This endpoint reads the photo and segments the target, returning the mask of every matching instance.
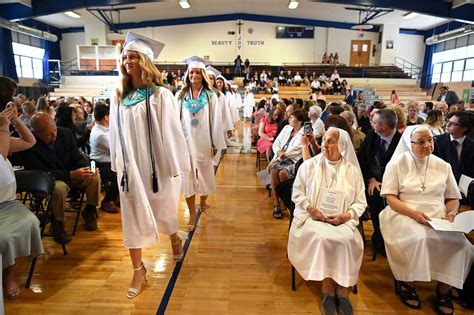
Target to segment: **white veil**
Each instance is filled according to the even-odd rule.
[[[340,153],[344,159],[348,161],[355,166],[360,170],[360,166],[353,146],[350,136],[348,132],[342,129],[334,127],[330,127],[327,131],[333,129],[337,130],[339,134],[338,147]]]
[[[402,135],[402,137],[397,146],[395,150],[391,160],[396,157],[408,151],[412,153],[412,147],[411,140],[413,133],[420,131],[427,131],[431,133],[429,134],[432,134],[431,129],[426,125],[411,125],[413,126],[408,126],[404,131]]]

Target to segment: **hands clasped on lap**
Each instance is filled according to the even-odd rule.
[[[351,216],[347,213],[343,213],[338,215],[332,216],[325,216],[320,210],[315,207],[311,205],[307,206],[307,211],[312,219],[318,221],[325,222],[336,226],[344,223],[350,220]]]

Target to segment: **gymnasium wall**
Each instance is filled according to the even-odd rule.
[[[361,32],[350,30],[333,28],[315,27],[314,38],[308,39],[276,39],[276,26],[292,26],[273,23],[249,21],[244,20],[241,29],[241,48],[237,48],[238,32],[237,21],[231,21],[142,28],[131,30],[144,35],[150,36],[167,44],[158,60],[162,62],[167,61],[180,61],[191,55],[207,55],[213,62],[233,62],[237,54],[255,63],[267,62],[274,65],[285,63],[320,63],[324,52],[339,52],[340,63],[349,64],[351,40],[371,40],[370,64],[377,64],[377,52],[372,54],[372,45],[378,45],[378,32]],[[401,34],[398,46],[399,56],[421,67],[425,48],[422,36]],[[86,44],[84,33],[66,33],[61,41],[61,52],[63,60],[70,60],[76,56],[75,46]],[[228,34],[232,31],[236,34]]]

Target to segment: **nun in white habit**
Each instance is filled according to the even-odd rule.
[[[173,260],[178,261],[182,256],[182,235],[178,234],[178,225],[177,212],[180,190],[179,174],[190,169],[189,157],[181,153],[188,151],[180,123],[176,103],[170,90],[165,88],[160,73],[152,63],[165,45],[152,39],[131,32],[127,34],[121,59],[120,71],[121,79],[116,97],[110,109],[110,149],[112,170],[116,172],[119,186],[122,215],[123,237],[124,244],[129,250],[134,270],[132,283],[127,293],[127,298],[134,298],[140,293],[146,278],[146,270],[142,261],[142,248],[154,245],[158,239],[158,232],[170,235],[173,252]]]
[[[360,168],[348,133],[341,129],[331,127],[325,133],[321,147],[322,153],[306,161],[300,166],[294,182],[292,199],[295,204],[294,218],[289,232],[288,251],[288,258],[304,280],[322,281],[322,310],[324,314],[335,314],[337,304],[339,311],[349,315],[352,311],[352,307],[347,297],[348,287],[357,284],[358,278],[363,256],[363,240],[356,227],[359,223],[359,218],[367,206],[366,201],[364,183]]]
[[[196,215],[195,204],[195,195],[200,194],[200,205],[202,210],[207,209],[206,200],[207,196],[216,190],[214,171],[214,164],[211,152],[213,148],[219,151],[226,149],[221,112],[219,108],[219,101],[205,72],[206,66],[211,63],[207,60],[197,56],[193,56],[184,61],[189,65],[185,77],[185,86],[176,96],[181,115],[181,121],[182,127],[187,144],[192,167],[190,172],[183,173],[183,180],[182,184],[184,193],[189,211],[189,219],[187,227],[188,232],[195,230],[195,219]]]
[[[388,205],[379,215],[381,230],[385,243],[387,258],[396,282],[396,290],[405,305],[411,308],[420,308],[421,305],[412,281],[438,281],[437,292],[437,312],[449,314],[453,311],[451,300],[451,286],[462,288],[471,265],[472,246],[463,233],[435,231],[427,222],[432,218],[442,218],[452,221],[457,213],[461,196],[450,165],[431,153],[434,145],[433,135],[426,125],[409,126],[405,131],[384,174],[382,184],[381,195],[386,198]]]

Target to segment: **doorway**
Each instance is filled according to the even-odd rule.
[[[371,41],[369,40],[352,40],[351,42],[350,55],[350,66],[369,66],[370,53]]]

